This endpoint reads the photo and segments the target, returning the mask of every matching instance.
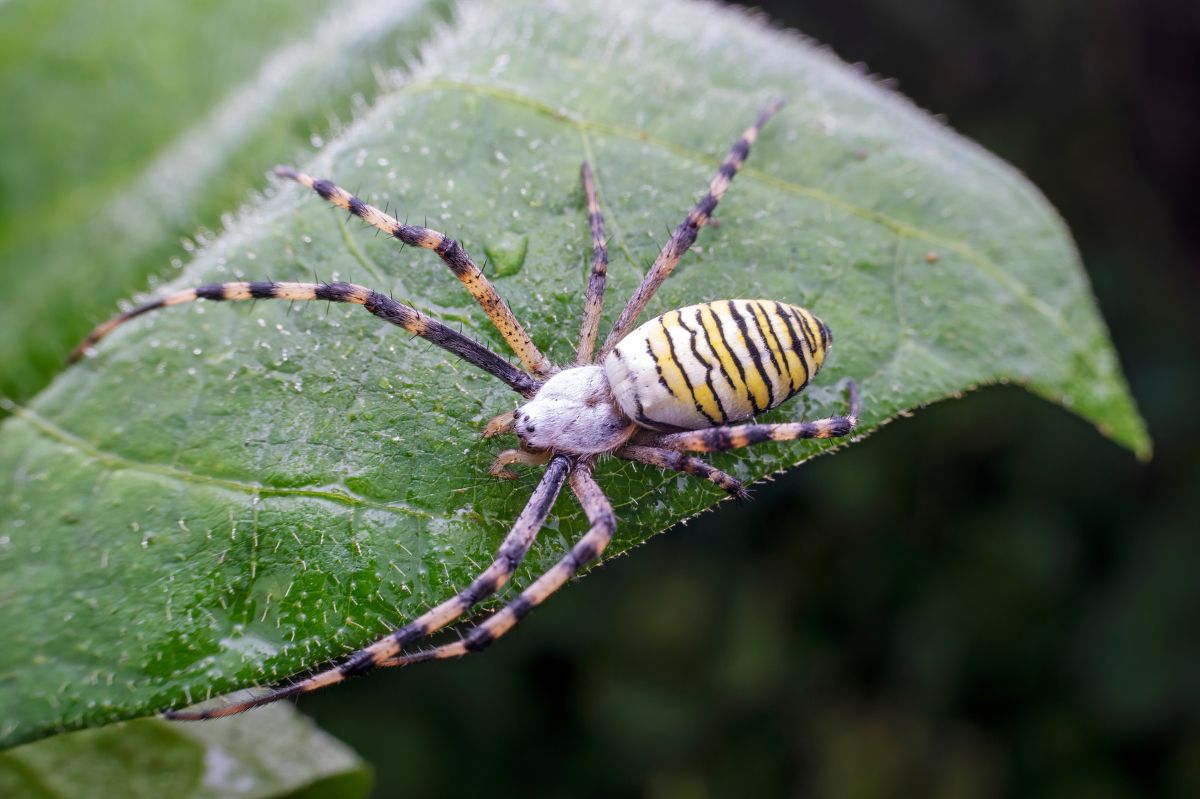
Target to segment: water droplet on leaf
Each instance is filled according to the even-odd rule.
[[[489,261],[494,268],[494,275],[501,277],[510,276],[520,271],[524,264],[528,248],[528,240],[527,236],[509,232],[505,232],[486,244],[484,249]]]

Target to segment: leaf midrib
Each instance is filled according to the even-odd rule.
[[[177,467],[134,460],[99,448],[82,438],[56,425],[33,410],[5,398],[0,398],[0,408],[27,422],[41,435],[100,462],[110,469],[125,469],[163,476],[181,481],[226,489],[255,497],[298,496],[325,500],[346,506],[368,508],[432,519],[432,514],[406,505],[374,501],[346,489],[332,491],[309,487],[276,487],[200,473]]]

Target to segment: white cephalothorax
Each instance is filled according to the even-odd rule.
[[[542,449],[586,455],[610,452],[621,446],[635,431],[636,425],[617,408],[604,368],[596,365],[588,365],[561,371],[549,379],[533,399],[514,412],[514,431],[524,447],[536,450]]]

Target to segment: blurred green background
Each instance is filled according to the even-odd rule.
[[[634,794],[672,798],[745,795],[890,796],[1200,796],[1200,534],[1200,459],[1197,455],[1200,240],[1194,221],[1200,177],[1200,7],[1184,0],[1123,0],[993,3],[943,0],[814,0],[762,4],[776,24],[795,27],[878,74],[898,78],[901,92],[1031,176],[1074,231],[1127,374],[1156,443],[1155,459],[1142,465],[1069,413],[1014,388],[994,388],[922,411],[832,458],[821,458],[757,490],[753,503],[721,509],[660,537],[566,590],[485,656],[385,673],[303,699],[301,708],[374,764],[377,796]],[[37,204],[39,175],[61,181],[96,162],[116,178],[143,168],[80,138],[70,145],[82,163],[39,164],[4,158],[2,254],[24,252],[14,229]],[[231,74],[253,67],[254,53],[214,33],[207,40]],[[244,184],[212,190],[230,206],[269,164],[236,164]],[[312,109],[287,128],[298,147],[324,119]],[[162,224],[217,226],[213,208],[197,208]],[[74,213],[105,193],[93,181],[62,213]],[[23,121],[10,114],[0,133],[18,151]],[[42,377],[4,375],[7,390],[21,394]],[[284,14],[277,41],[307,26]],[[8,76],[21,53],[6,40],[2,55]],[[166,74],[150,82],[172,97],[181,88]],[[153,119],[153,94],[127,104]],[[379,58],[399,64],[405,49],[393,42]],[[215,31],[258,24],[241,18],[213,25]],[[31,263],[0,263],[6,280]],[[260,145],[267,152],[290,146],[284,138]]]

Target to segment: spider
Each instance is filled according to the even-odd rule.
[[[592,476],[597,457],[610,455],[706,479],[739,499],[747,495],[741,481],[686,453],[727,451],[763,442],[848,436],[857,424],[860,410],[857,386],[848,379],[849,414],[807,422],[733,424],[775,407],[804,388],[821,368],[833,343],[828,326],[806,309],[774,301],[741,299],[704,303],[670,311],[633,329],[638,316],[696,239],[748,155],[762,128],[783,104],[777,100],[764,108],[731,148],[704,195],[673,232],[598,350],[596,346],[608,265],[604,220],[588,162],[581,166],[593,251],[575,362],[562,368],[547,360],[461,244],[435,230],[403,223],[326,180],[319,180],[289,167],[277,167],[275,173],[315,191],[320,197],[408,245],[434,250],[480,305],[522,363],[522,369],[473,340],[375,290],[344,282],[226,282],[185,289],[132,309],[97,327],[70,355],[74,362],[121,324],[155,309],[198,300],[223,301],[256,299],[323,300],[360,304],[373,314],[435,344],[501,380],[527,401],[518,408],[493,418],[483,429],[485,438],[514,432],[521,446],[499,453],[490,470],[496,477],[509,478],[511,464],[545,465],[544,474],[489,566],[456,595],[330,668],[243,701],[209,709],[164,711],[166,719],[193,720],[222,717],[339,682],[374,669],[466,655],[484,649],[602,553],[614,534],[616,520],[612,505]],[[554,566],[458,641],[410,652],[411,645],[460,619],[481,601],[497,593],[515,572],[567,482],[582,507],[591,527]]]

